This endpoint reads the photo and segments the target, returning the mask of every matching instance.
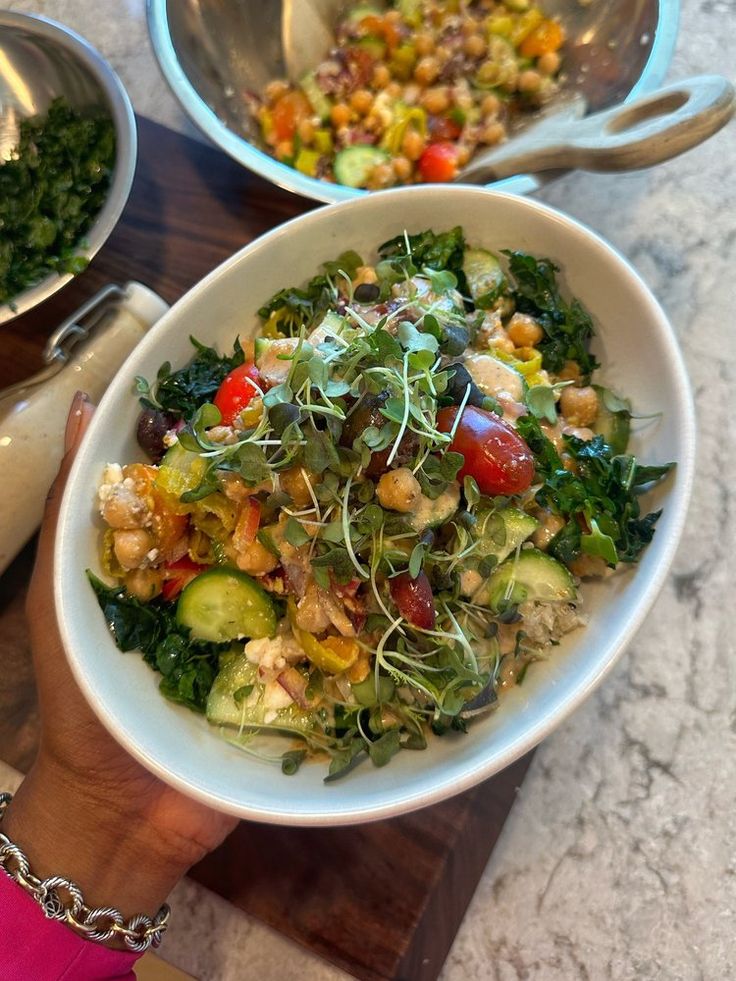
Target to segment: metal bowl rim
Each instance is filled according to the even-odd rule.
[[[230,129],[203,100],[181,67],[168,27],[167,0],[146,0],[148,25],[153,49],[164,77],[173,93],[196,126],[218,146],[247,168],[277,186],[312,200],[334,203],[373,193],[309,177],[270,156]],[[658,0],[658,16],[650,55],[638,80],[624,100],[628,102],[655,89],[663,82],[673,56],[679,24],[679,0]],[[544,185],[535,175],[523,174],[497,181],[484,186],[503,192],[518,194],[532,193]]]
[[[85,38],[59,22],[40,15],[3,11],[0,15],[0,28],[20,28],[59,44],[73,55],[93,76],[107,102],[116,132],[116,156],[113,177],[105,202],[94,223],[85,237],[86,244],[78,253],[91,260],[103,245],[117,223],[129,196],[135,171],[137,155],[137,132],[133,107],[121,81],[111,66]],[[8,322],[39,304],[62,288],[75,277],[72,273],[60,275],[52,273],[14,298],[12,307],[8,304],[0,305],[0,325]]]

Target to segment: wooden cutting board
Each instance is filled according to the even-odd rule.
[[[434,979],[439,972],[528,766],[529,756],[486,783],[447,802],[398,819],[343,830],[288,829],[245,823],[214,853],[192,871],[193,877],[247,912],[361,979]],[[140,157],[132,195],[118,227],[85,274],[42,306],[1,330],[0,388],[28,376],[40,367],[40,353],[51,329],[105,283],[139,279],[171,303],[227,256],[273,226],[314,206],[253,176],[219,152],[145,119],[139,119]],[[0,758],[23,771],[30,766],[38,740],[38,720],[22,605],[31,567],[32,551],[28,548],[0,579],[0,642],[3,651],[0,678]]]

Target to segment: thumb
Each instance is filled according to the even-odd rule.
[[[92,417],[95,408],[86,393],[79,391],[75,394],[68,414],[64,438],[64,455],[57,474],[47,496],[38,549],[38,561],[47,559],[53,547],[53,543],[63,491],[79,445]]]

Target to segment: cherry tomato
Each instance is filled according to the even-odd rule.
[[[262,388],[260,376],[255,364],[251,362],[246,362],[233,370],[225,377],[214,399],[215,406],[221,411],[221,425],[232,425],[236,417],[250,402],[258,393],[257,385]]]
[[[429,630],[434,627],[436,615],[433,599],[431,584],[425,572],[421,570],[416,579],[412,579],[408,571],[399,574],[389,580],[390,594],[400,613],[409,623],[419,628]]]
[[[424,182],[445,182],[453,180],[457,172],[457,149],[451,142],[437,142],[429,145],[419,158],[418,169]]]
[[[277,141],[287,141],[293,138],[300,122],[314,114],[307,97],[301,91],[290,91],[279,98],[272,108],[271,113],[273,131]]]
[[[534,477],[534,458],[527,444],[514,429],[494,414],[473,406],[466,406],[450,447],[451,451],[463,454],[464,464],[459,473],[459,477],[472,476],[476,481],[481,492],[488,495],[500,495],[520,493],[530,486]],[[458,407],[450,407],[439,410],[436,426],[443,432],[451,432],[458,412]]]
[[[462,126],[455,120],[447,116],[436,116],[429,119],[429,126],[430,140],[434,143],[450,141],[456,141],[460,136],[462,132]]]
[[[196,563],[187,556],[165,564],[164,581],[162,588],[162,599],[172,601],[183,589],[190,582],[199,574],[210,567]]]

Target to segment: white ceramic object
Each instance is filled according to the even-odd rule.
[[[142,340],[104,396],[75,462],[64,499],[56,548],[56,600],[64,640],[74,675],[97,714],[118,741],[155,774],[191,796],[247,819],[294,825],[338,825],[391,817],[445,799],[487,778],[524,754],[560,724],[603,679],[645,618],[664,581],[684,523],[693,472],[694,411],[686,374],[674,334],[657,302],[632,267],[588,228],[534,201],[477,189],[438,186],[391,191],[313,211],[273,230],[225,262],[182,298]],[[323,763],[305,765],[291,778],[217,738],[204,719],[164,700],[158,691],[158,678],[137,654],[117,651],[83,571],[87,566],[99,572],[99,520],[95,515],[95,492],[104,463],[140,458],[134,437],[138,408],[132,385],[135,374],[153,378],[162,360],[181,365],[191,357],[190,334],[228,350],[236,334],[247,335],[257,327],[256,309],[280,287],[303,282],[317,272],[318,264],[351,247],[369,258],[376,245],[401,232],[448,228],[462,224],[469,242],[495,250],[513,248],[552,258],[560,267],[564,292],[578,296],[592,313],[599,331],[594,347],[604,366],[600,378],[631,398],[637,413],[662,415],[637,424],[633,447],[648,463],[679,462],[675,472],[645,500],[648,509],[664,508],[654,539],[637,567],[583,590],[590,625],[570,635],[547,662],[532,666],[522,687],[502,697],[499,711],[473,724],[468,735],[431,739],[428,751],[401,753],[383,770],[365,762],[341,781],[325,786]]]

